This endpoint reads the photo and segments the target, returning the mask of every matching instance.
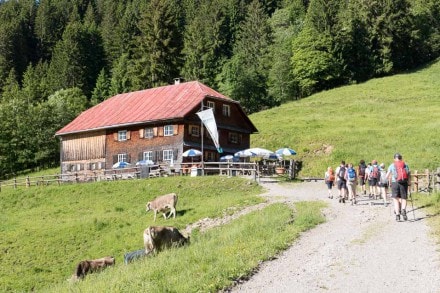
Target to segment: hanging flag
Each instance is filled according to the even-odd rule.
[[[207,108],[209,109],[201,111],[197,113],[196,113],[199,117],[205,126],[209,133],[219,153],[222,153],[223,151],[219,144],[219,141],[217,128],[215,119],[212,108]]]

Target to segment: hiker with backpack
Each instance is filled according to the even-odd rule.
[[[400,214],[405,222],[407,219],[407,214],[406,210],[408,193],[408,188],[410,185],[410,170],[408,166],[402,159],[402,155],[397,152],[394,156],[394,162],[389,166],[387,174],[387,178],[391,178],[391,186],[392,196],[394,207],[394,212],[396,216],[396,221],[400,221]]]
[[[345,161],[341,161],[341,162],[340,166],[337,167],[336,172],[336,176],[337,188],[339,192],[339,203],[345,203],[346,195],[346,188],[347,190],[345,175],[346,168],[345,163]]]
[[[380,169],[380,177],[378,185],[379,186],[380,194],[384,202],[384,206],[387,207],[387,201],[388,183],[387,171],[385,168],[385,164],[383,163],[381,163],[379,167]]]
[[[368,179],[371,197],[375,199],[376,199],[380,196],[378,187],[379,177],[380,172],[379,171],[379,167],[376,160],[373,160],[369,169],[369,173],[368,171],[369,176]]]
[[[329,166],[327,169],[327,171],[325,173],[324,179],[328,189],[328,198],[333,199],[332,188],[334,184],[335,179],[335,175],[333,170],[332,167]]]
[[[357,172],[358,179],[359,181],[359,185],[361,189],[361,194],[366,194],[366,172],[367,166],[364,160],[360,160]]]
[[[345,173],[345,178],[347,186],[348,192],[348,197],[351,203],[351,205],[355,205],[356,203],[356,197],[357,175],[355,169],[353,168],[353,164],[349,163],[347,169]]]

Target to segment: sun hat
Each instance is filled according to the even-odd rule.
[[[380,166],[381,168],[385,168],[385,164],[383,163],[381,163]]]
[[[402,155],[399,153],[395,153],[394,155],[394,159],[398,159],[401,160],[402,159]]]

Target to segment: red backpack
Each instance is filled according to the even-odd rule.
[[[394,165],[396,172],[397,176],[396,177],[396,181],[399,183],[406,183],[408,180],[408,174],[405,163],[402,161],[398,161],[394,163]]]
[[[379,179],[379,169],[377,165],[373,165],[372,168],[371,172],[370,173],[370,178],[375,179]]]

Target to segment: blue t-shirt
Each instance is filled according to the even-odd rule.
[[[395,167],[395,165],[393,162],[388,168],[388,172],[392,175],[391,178],[392,182],[396,182],[397,176],[397,171]],[[409,168],[407,164],[405,162],[404,167],[406,170],[407,174],[409,174]]]

